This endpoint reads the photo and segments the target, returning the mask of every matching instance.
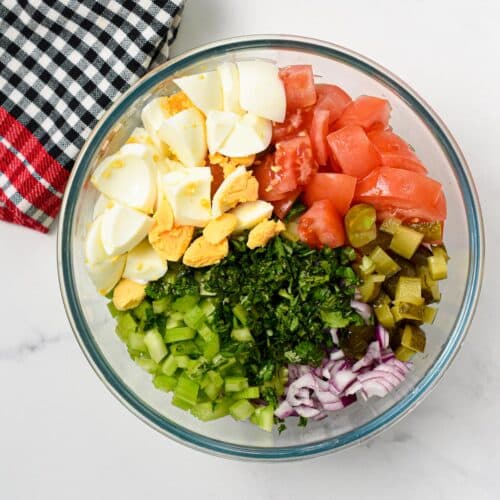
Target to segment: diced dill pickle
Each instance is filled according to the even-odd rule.
[[[396,299],[395,298],[396,287],[399,279],[399,275],[397,274],[386,279],[383,284],[383,289],[392,300]]]
[[[378,295],[378,296],[376,300],[374,302],[374,306],[386,305],[390,305],[392,301],[391,299],[386,293],[382,292]]]
[[[388,252],[392,259],[399,265],[401,269],[399,273],[400,276],[415,277],[416,275],[416,267],[411,261],[400,256],[389,250]]]
[[[374,307],[374,311],[379,323],[387,329],[391,329],[395,327],[395,322],[389,304],[382,304]]]
[[[417,269],[417,275],[421,278],[422,284],[422,294],[426,300],[427,303],[437,302],[440,301],[441,296],[438,283],[431,278],[430,272],[427,266],[419,266]]]
[[[384,274],[387,278],[395,274],[400,271],[400,267],[381,247],[377,246],[370,254],[370,258],[374,263],[377,273]]]
[[[379,229],[389,234],[394,235],[397,229],[402,223],[402,221],[396,218],[387,218],[381,224]]]
[[[414,325],[407,324],[404,328],[402,334],[401,341],[401,345],[405,347],[414,351],[420,352],[424,352],[426,343],[426,339],[425,334],[422,329]]]
[[[404,225],[400,225],[396,230],[391,241],[389,248],[396,253],[404,258],[409,259],[413,256],[415,252],[420,245],[423,239],[423,234]]]
[[[367,325],[363,326],[356,326],[352,325],[348,327],[348,331],[346,336],[342,336],[340,340],[340,347],[349,358],[359,359],[364,356],[368,347],[369,343],[375,339],[375,327]]]
[[[377,231],[377,236],[374,240],[360,248],[361,252],[365,255],[368,255],[378,246],[384,250],[388,248],[390,244],[392,238],[390,234],[381,231]]]
[[[434,242],[438,242],[442,240],[442,223],[439,221],[433,221],[431,222],[423,222],[409,223],[408,225],[413,229],[423,234],[423,242],[430,243]]]
[[[281,234],[287,239],[293,242],[299,241],[300,238],[298,232],[298,222],[294,220],[286,224],[286,225],[285,231]]]
[[[396,288],[395,297],[395,301],[400,302],[405,302],[417,305],[422,305],[424,301],[421,295],[421,278],[412,277],[400,276]]]
[[[358,288],[361,296],[361,300],[366,303],[370,303],[375,300],[380,292],[381,288],[381,283],[369,280],[365,280]]]
[[[395,350],[395,355],[398,360],[406,362],[411,360],[411,359],[416,353],[416,352],[401,345]]]
[[[427,266],[427,258],[432,255],[431,251],[428,249],[422,246],[420,246],[416,251],[412,258],[410,259],[412,263],[416,265],[417,266]]]
[[[428,257],[428,266],[431,278],[435,281],[446,279],[448,271],[447,268],[447,263],[444,257],[440,255],[441,256],[434,256]]]
[[[373,206],[366,204],[357,204],[350,208],[345,217],[345,227],[348,239],[351,245],[356,248],[359,248],[369,243],[375,239],[377,235],[376,218],[376,211]]]
[[[446,262],[449,260],[449,256],[443,244],[438,246],[434,246],[432,249],[432,252],[435,257],[443,257]]]
[[[424,308],[423,323],[430,324],[434,322],[435,317],[437,313],[437,308],[427,306]]]
[[[363,277],[367,276],[375,272],[375,265],[373,261],[367,256],[363,256],[359,268]]]
[[[415,305],[410,303],[402,302],[396,302],[391,309],[393,315],[396,322],[398,322],[406,319],[410,320],[421,321],[423,320],[424,310],[424,305]]]

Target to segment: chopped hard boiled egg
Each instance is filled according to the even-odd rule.
[[[166,196],[173,211],[176,225],[190,225],[199,227],[203,227],[207,224],[211,217],[210,191],[211,183],[211,170],[207,167],[186,167],[186,168],[167,173],[162,177],[162,189]]]
[[[272,220],[264,220],[258,224],[249,232],[247,244],[248,248],[253,249],[258,247],[265,246],[268,242],[271,239],[281,232],[285,230],[285,225],[280,221],[277,222]]]
[[[148,236],[150,244],[160,256],[162,258],[166,260],[175,262],[179,261],[186,251],[190,244],[194,233],[194,226],[178,226],[168,230],[163,230],[156,220]]]
[[[239,203],[258,200],[258,181],[253,177],[251,172],[246,170],[245,166],[240,166],[223,181],[213,196],[212,205],[212,217],[217,218],[225,212],[233,208]]]
[[[102,216],[101,229],[101,238],[104,249],[109,256],[116,256],[127,252],[133,248],[146,237],[153,223],[153,219],[143,213],[123,205],[115,204],[116,205],[106,211]]]
[[[226,62],[218,65],[217,70],[220,80],[222,91],[223,110],[241,114],[244,113],[239,102],[239,78],[237,66],[231,62]]]
[[[236,227],[237,223],[237,218],[233,214],[229,213],[225,213],[220,216],[216,219],[211,220],[203,231],[203,235],[209,243],[214,244],[218,244],[226,238],[233,232]]]
[[[91,178],[91,182],[102,194],[127,206],[149,213],[153,211],[156,200],[156,168],[150,151],[145,146],[132,144],[128,146],[140,146],[141,150],[136,147],[133,151],[127,150],[123,153],[119,152],[104,159],[98,166]]]
[[[145,128],[155,143],[155,141],[159,130],[164,120],[186,109],[193,108],[194,106],[184,92],[178,92],[177,93],[167,96],[158,97],[153,99],[144,106],[141,114],[141,118]],[[131,136],[135,136],[133,132]]]
[[[92,281],[98,290],[100,294],[105,295],[114,287],[121,277],[126,263],[126,256],[122,255],[109,258],[101,262],[94,264],[87,263],[87,267],[88,273]]]
[[[203,267],[217,263],[225,257],[226,257],[229,251],[229,246],[227,238],[216,244],[211,243],[203,236],[201,236],[193,241],[184,254],[183,261],[184,264],[191,267]]]
[[[126,266],[123,274],[124,278],[143,284],[159,279],[167,272],[167,263],[153,248],[147,240],[144,240],[132,250],[128,253]]]
[[[243,109],[256,115],[277,122],[284,122],[286,111],[286,97],[283,83],[279,76],[278,67],[272,63],[254,60],[255,61],[242,61],[237,63],[239,74],[239,78],[240,104]]]
[[[191,108],[180,112],[165,120],[163,122],[158,132],[160,138],[172,151],[180,162],[187,166],[203,165],[206,157],[207,151],[205,128],[205,120],[200,111],[194,108]]]
[[[238,221],[234,231],[243,231],[247,229],[250,229],[262,221],[270,218],[274,208],[272,204],[261,200],[257,200],[238,204],[230,213],[234,215]]]
[[[206,116],[209,111],[217,110],[222,112],[223,106],[221,81],[216,71],[207,72],[196,74],[174,79],[174,81],[179,87],[199,109],[201,109]]]
[[[236,124],[240,119],[239,115],[235,113],[226,111],[210,111],[207,115],[206,124],[208,151],[212,154],[216,153],[234,128]]]
[[[85,241],[85,260],[87,264],[95,264],[103,261],[109,258],[109,256],[106,252],[103,246],[101,236],[101,229],[103,216],[99,215],[90,226]]]
[[[255,155],[249,155],[242,157],[234,157],[230,158],[219,153],[209,154],[209,163],[212,165],[218,165],[222,167],[223,171],[224,177],[226,177],[232,173],[237,167],[242,165],[247,167],[252,165],[255,160]]]
[[[145,298],[145,285],[128,279],[122,279],[114,289],[113,292],[113,303],[118,310],[123,311],[137,307]]]
[[[156,143],[152,136],[150,132],[148,132],[145,128],[141,127],[136,127],[132,132],[128,139],[126,140],[125,145],[130,144],[140,144],[148,146],[156,150]]]
[[[101,193],[94,206],[93,213],[93,220],[97,219],[98,216],[103,214],[104,212],[107,208],[111,208],[114,204],[114,202]]]
[[[231,157],[239,157],[246,156],[258,153],[266,149],[270,144],[272,137],[272,125],[270,121],[264,118],[255,115],[251,113],[247,113],[238,121],[223,143],[218,147],[218,151],[222,154]]]

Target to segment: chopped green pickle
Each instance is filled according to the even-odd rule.
[[[440,242],[442,239],[442,223],[439,221],[434,221],[432,222],[423,222],[409,223],[408,226],[417,231],[423,234],[423,242],[427,243],[431,243]]]
[[[437,308],[426,306],[424,309],[423,323],[429,324],[433,323],[437,313]]]
[[[396,322],[398,322],[406,319],[409,320],[422,321],[424,316],[424,305],[415,305],[410,303],[400,302],[396,302],[394,306],[390,309]]]
[[[431,278],[436,281],[446,279],[448,274],[447,263],[445,259],[442,255],[434,256],[428,257],[428,266]]]
[[[380,230],[389,234],[394,235],[399,226],[402,224],[402,221],[396,218],[392,218],[390,217],[386,219],[385,219],[380,226]]]
[[[374,309],[375,314],[379,323],[387,329],[391,329],[395,327],[395,321],[391,311],[390,305],[386,304],[380,304],[382,305],[375,306]]]
[[[376,299],[380,292],[381,288],[381,283],[375,282],[369,280],[365,280],[358,288],[359,292],[361,296],[361,301],[367,303],[371,303]]]
[[[345,227],[347,236],[350,243],[354,248],[359,248],[367,244],[376,239],[377,234],[376,219],[376,211],[373,206],[366,204],[358,204],[351,207],[345,216]]]
[[[405,258],[409,259],[413,256],[423,239],[423,234],[404,225],[400,225],[395,231],[389,247],[392,251]]]
[[[395,296],[395,301],[400,302],[404,302],[417,305],[421,305],[424,303],[424,299],[422,298],[421,283],[421,279],[416,277],[412,277],[400,276],[396,287]]]
[[[375,239],[369,243],[360,248],[360,250],[364,255],[368,255],[377,247],[387,250],[393,237],[389,234],[381,231],[378,231]]]
[[[363,256],[360,264],[359,267],[362,277],[365,277],[374,273],[376,269],[375,268],[375,264],[367,255]]]
[[[431,278],[430,272],[427,266],[419,266],[417,269],[417,275],[421,278],[422,284],[422,294],[426,300],[426,303],[439,302],[441,298],[441,295],[439,290],[439,286],[437,282]]]
[[[401,345],[405,347],[414,351],[420,352],[424,352],[426,343],[426,338],[425,334],[422,329],[414,325],[408,324],[404,328],[402,334],[401,341]]]
[[[381,247],[377,246],[370,254],[370,258],[373,262],[375,266],[376,271],[384,276],[389,277],[395,274],[400,271],[400,267]]]
[[[435,246],[432,248],[432,252],[435,257],[441,257],[447,262],[449,259],[449,257],[444,245],[438,245],[440,246]]]
[[[411,360],[412,358],[416,353],[417,352],[401,345],[396,349],[395,354],[395,356],[398,360],[406,362]]]

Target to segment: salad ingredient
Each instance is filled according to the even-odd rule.
[[[285,89],[283,83],[279,77],[278,68],[273,64],[268,62],[254,60],[256,61],[241,61],[237,63],[239,73],[240,93],[240,106],[245,110],[266,119],[278,122],[283,122],[286,114],[286,100]]]
[[[134,281],[141,284],[145,284],[150,281],[154,281],[162,277],[167,272],[167,262],[156,252],[147,239],[145,239],[128,253],[126,266],[124,270],[123,277]]]
[[[113,205],[113,201],[108,198],[104,195],[100,194],[94,206],[93,213],[93,220],[97,219],[100,215],[102,215],[107,208],[111,208]]]
[[[85,261],[87,265],[90,265],[102,262],[109,257],[104,248],[101,237],[102,215],[99,215],[92,223],[89,228],[85,242]]]
[[[294,65],[283,68],[279,70],[279,76],[283,82],[286,96],[286,104],[287,110],[294,110],[298,108],[303,108],[315,104],[316,100],[316,92],[313,73],[311,65]]]
[[[401,268],[395,260],[386,252],[379,246],[376,246],[372,251],[369,256],[372,262],[374,263],[376,272],[388,277],[392,276],[399,272]]]
[[[347,105],[339,119],[335,122],[334,127],[337,129],[351,125],[361,126],[366,131],[376,128],[387,128],[389,121],[391,108],[387,100],[371,96],[361,96],[356,99]]]
[[[282,141],[276,144],[276,149],[274,163],[281,170],[289,172],[289,178],[294,180],[295,185],[292,190],[299,186],[305,186],[317,169],[314,159],[311,142],[308,135],[305,133],[296,137]]]
[[[327,199],[314,202],[312,206],[299,218],[298,227],[299,236],[302,241],[313,247],[319,248],[325,245],[331,248],[335,248],[345,244],[345,234],[343,220],[331,201]]]
[[[315,201],[319,201],[323,199],[330,199],[339,213],[344,216],[348,211],[353,199],[357,180],[355,177],[343,174],[335,173],[316,173],[309,181],[302,195],[302,199],[307,206],[311,206]]]
[[[194,226],[176,226],[169,230],[162,230],[161,225],[155,224],[150,231],[148,237],[151,245],[162,259],[174,262],[179,261],[186,251],[190,244],[194,234]]]
[[[270,218],[273,212],[273,205],[267,202],[260,200],[241,203],[229,212],[236,217],[237,223],[235,228],[235,232],[239,232],[250,229],[262,221]]]
[[[424,243],[439,244],[442,242],[443,225],[441,221],[434,221],[428,222],[422,221],[424,222],[411,222],[407,224],[408,226],[424,235],[423,240]]]
[[[168,145],[169,149],[173,152],[178,160],[187,167],[194,167],[204,164],[207,151],[207,147],[205,135],[205,120],[203,114],[195,108],[188,108],[162,121],[161,127],[158,131],[158,135],[161,140]]]
[[[229,62],[225,62],[218,65],[216,70],[220,79],[222,90],[223,110],[240,114],[244,113],[239,102],[239,78],[238,69],[235,63]]]
[[[272,220],[265,220],[258,223],[254,228],[249,231],[247,244],[248,248],[253,249],[260,247],[265,246],[270,240],[281,232],[285,230],[285,225],[280,221],[277,222]]]
[[[295,169],[284,169],[282,166],[274,165],[274,155],[267,155],[265,159],[255,166],[253,170],[259,186],[259,199],[267,201],[276,201],[281,200],[291,192],[295,190],[297,185]]]
[[[224,213],[216,219],[211,220],[208,224],[203,231],[203,235],[209,243],[214,244],[218,244],[230,235],[235,229],[238,223],[238,219],[234,214],[230,213]]]
[[[348,240],[353,247],[356,248],[362,247],[375,240],[377,235],[376,216],[376,211],[371,205],[363,204],[357,204],[350,208],[345,216],[345,226]]]
[[[223,240],[219,243],[215,244],[210,243],[204,236],[200,236],[192,242],[184,254],[183,263],[191,267],[203,267],[215,264],[227,256],[229,250],[227,238]]]
[[[252,172],[247,170],[244,166],[240,166],[236,170],[226,177],[213,196],[212,205],[212,217],[218,217],[227,211],[235,207],[237,204],[252,201],[256,201],[258,197],[258,183],[255,177],[252,176]]]
[[[117,153],[106,158],[99,164],[91,178],[91,182],[102,194],[127,206],[149,213],[153,211],[156,198],[156,169],[150,150],[146,146],[132,154]]]
[[[86,265],[89,276],[100,294],[105,295],[111,291],[121,278],[126,262],[126,256],[120,255],[119,256],[107,258],[107,259],[93,264],[87,263]]]
[[[335,121],[339,118],[344,110],[353,101],[348,94],[338,86],[330,84],[316,84],[317,103],[315,109],[327,109],[329,112],[329,125],[333,125]]]
[[[208,149],[210,154],[214,154],[218,151],[237,123],[240,119],[239,115],[235,113],[227,111],[208,111],[206,118],[206,128]]]
[[[217,71],[208,71],[210,72],[200,73],[179,78],[173,80],[176,85],[182,90],[195,105],[198,108],[207,116],[210,111],[223,111],[223,98],[221,82]]]
[[[223,155],[219,153],[213,155],[209,155],[209,160],[211,167],[216,166],[220,166],[223,172],[221,181],[218,184],[216,181],[217,187],[218,187],[224,178],[234,171],[237,167],[242,165],[247,167],[252,166],[255,160],[255,154],[249,155],[242,157],[228,157]]]
[[[287,111],[284,122],[273,122],[273,135],[272,142],[276,143],[286,139],[294,137],[298,135],[302,132],[306,132],[309,130],[312,118],[313,109],[312,107],[300,108],[294,111]]]
[[[302,191],[301,187],[287,193],[279,200],[273,202],[274,212],[277,217],[282,220],[289,217],[288,215]]]
[[[339,168],[342,173],[361,179],[368,175],[374,169],[380,165],[380,155],[371,142],[362,127],[355,124],[351,124],[337,130],[328,135],[327,139],[334,162]]]
[[[207,224],[211,217],[211,207],[210,196],[211,174],[210,169],[198,167],[187,167],[167,173],[162,176],[162,187],[167,197],[173,212],[176,225],[190,225],[198,227],[203,227]]]
[[[106,210],[102,216],[101,227],[101,237],[103,246],[106,253],[111,257],[120,255],[130,250],[143,240],[147,235],[153,223],[153,219],[143,213],[122,205],[116,204],[111,208]]]
[[[135,308],[145,299],[145,286],[129,279],[121,279],[114,289],[112,302],[118,311],[122,311]]]
[[[422,242],[424,235],[421,233],[401,224],[395,229],[394,234],[389,247],[395,253],[407,259],[410,259]]]
[[[173,211],[165,193],[161,190],[160,190],[157,202],[157,208],[156,212],[153,217],[154,224],[158,225],[161,231],[166,231],[170,230],[174,227],[175,219]]]
[[[313,146],[315,158],[317,162],[320,166],[325,166],[328,162],[328,154],[329,152],[326,137],[328,135],[330,111],[320,107],[316,107],[313,113],[310,130],[310,135]]]
[[[266,149],[270,144],[272,136],[272,125],[270,121],[252,113],[246,113],[236,123],[233,130],[229,134],[218,150],[222,154],[231,157],[243,157],[258,153]]]

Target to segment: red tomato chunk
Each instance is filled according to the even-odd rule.
[[[360,96],[349,104],[345,109],[340,117],[334,125],[334,129],[339,129],[348,125],[358,125],[362,127],[367,131],[374,127],[378,129],[387,127],[389,122],[391,108],[387,100],[371,96]]]
[[[280,70],[279,75],[284,84],[286,96],[287,110],[294,110],[298,108],[303,108],[315,104],[316,100],[316,92],[314,82],[314,78],[311,65],[297,65],[286,67]]]

